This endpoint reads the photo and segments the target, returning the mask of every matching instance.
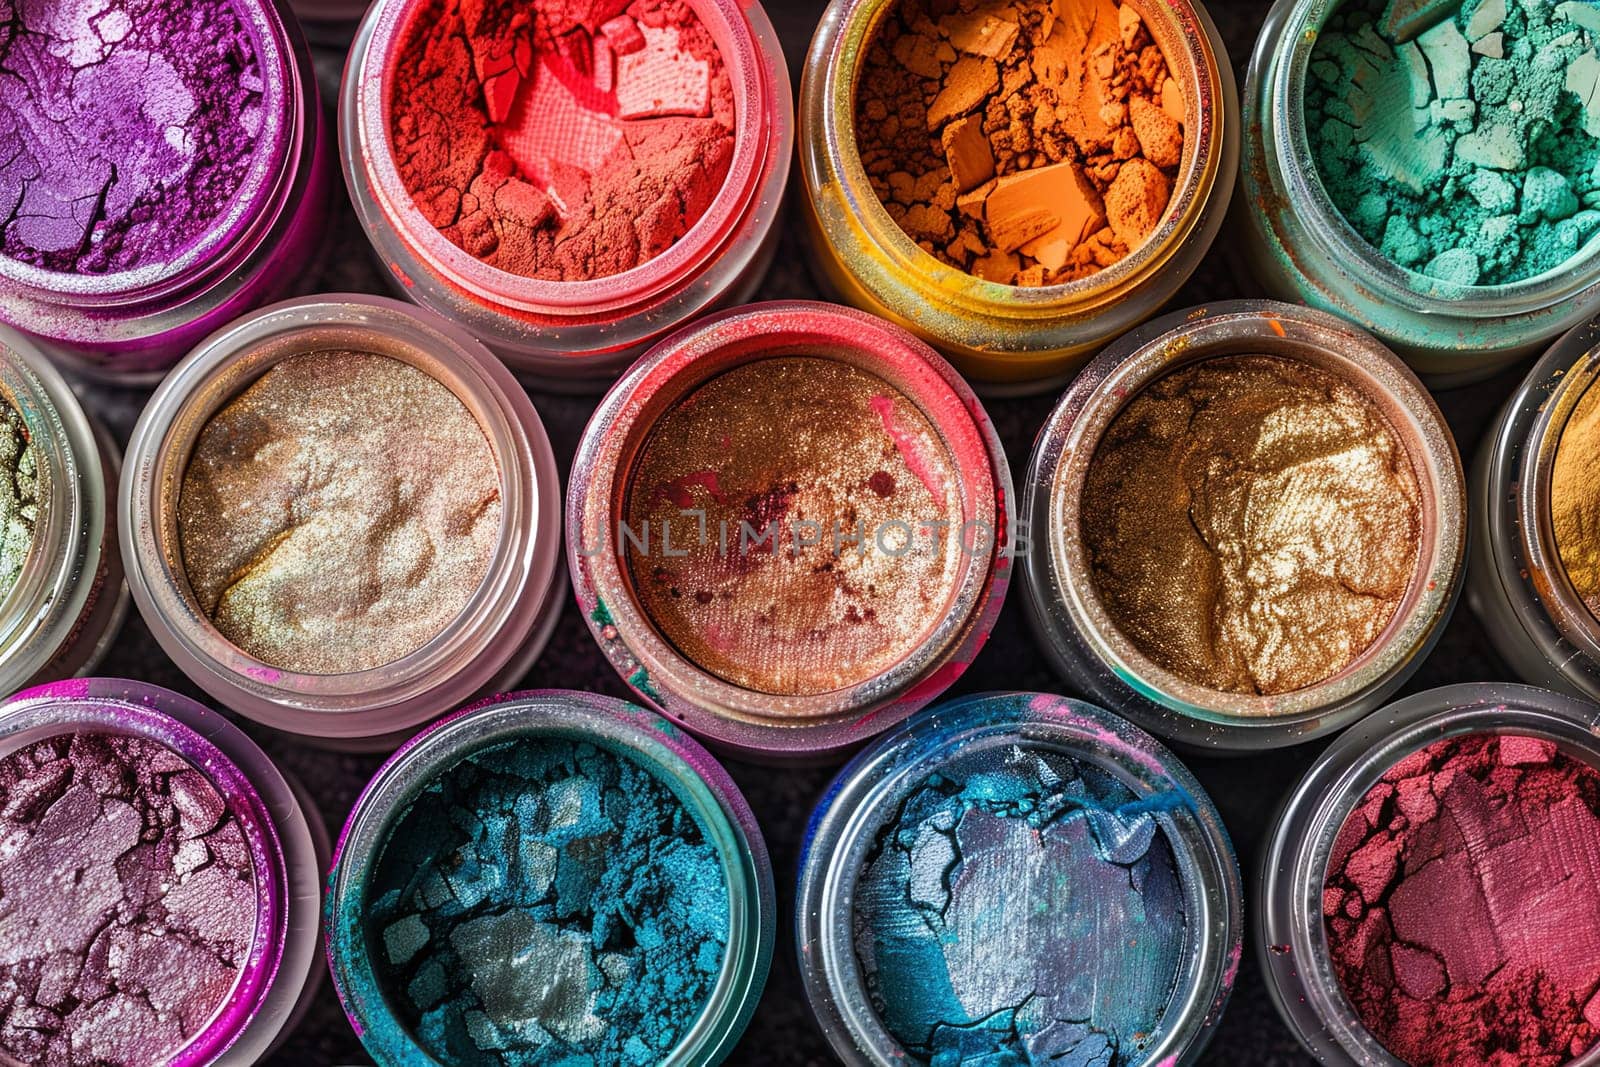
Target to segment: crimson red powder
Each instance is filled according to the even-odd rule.
[[[1600,774],[1541,740],[1523,736],[1474,735],[1437,742],[1397,763],[1366,796],[1337,836],[1324,891],[1324,912],[1335,974],[1364,1024],[1396,1057],[1417,1067],[1557,1067],[1591,1049],[1600,1033]]]
[[[401,178],[424,214],[449,240],[495,268],[535,279],[579,281],[621,273],[647,261],[673,246],[708,209],[727,176],[734,149],[734,100],[726,65],[707,28],[684,0],[433,0],[420,6],[404,35],[393,78],[390,137]]]

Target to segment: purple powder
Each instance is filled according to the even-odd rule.
[[[250,850],[239,824],[217,786],[178,753],[152,740],[117,734],[77,732],[42,740],[0,758],[0,1058],[55,1067],[164,1063],[203,1029],[234,990],[255,939],[257,886]]]
[[[243,186],[262,127],[265,86],[257,44],[233,0],[0,0],[0,254],[48,270],[89,275],[127,271],[167,263],[201,238]]]

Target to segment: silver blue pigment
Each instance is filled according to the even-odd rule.
[[[871,1003],[892,1035],[909,1053],[937,1067],[1117,1067],[1141,1062],[1173,997],[1187,938],[1184,893],[1172,848],[1155,815],[1180,803],[1176,793],[1140,799],[1122,782],[1091,765],[1053,751],[1007,745],[955,758],[908,793],[878,835],[861,870],[855,905],[855,946]]]
[[[528,1065],[643,1065],[661,1062],[698,1018],[722,967],[729,925],[729,899],[722,863],[693,814],[663,781],[637,763],[591,744],[552,737],[533,737],[476,752],[428,784],[395,823],[369,881],[368,949],[395,1013],[417,1041],[441,1062],[468,1067],[524,1067]]]

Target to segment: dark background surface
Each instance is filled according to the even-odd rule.
[[[777,770],[729,764],[761,823],[773,859],[780,903],[777,950],[771,978],[753,1022],[730,1063],[794,1065],[834,1061],[808,1013],[794,965],[791,904],[799,844],[810,809],[833,773],[831,769]],[[1277,806],[1322,746],[1317,744],[1256,757],[1188,761],[1219,807],[1237,846],[1245,877],[1247,918],[1253,906],[1259,848]],[[1263,986],[1249,930],[1247,950],[1230,1006],[1203,1063],[1260,1067],[1313,1063],[1278,1020]],[[1063,692],[1026,629],[1019,590],[1014,588],[987,647],[950,695],[1002,688]],[[356,796],[380,760],[317,751],[251,726],[251,732],[312,794],[331,833],[336,834]],[[630,697],[597,648],[565,589],[567,603],[554,639],[523,683],[523,688],[570,688]],[[1508,679],[1509,671],[1495,657],[1477,620],[1463,604],[1456,612],[1437,649],[1406,686],[1407,693],[1455,682]],[[328,1065],[368,1063],[327,982],[309,1014],[272,1064]],[[341,186],[336,194],[340,209],[326,270],[314,288],[319,291],[385,291]],[[99,672],[166,685],[210,703],[166,658],[135,611]],[[1521,367],[1478,386],[1439,394],[1438,398],[1468,462],[1493,415],[1527,368]],[[1030,444],[1057,397],[988,402],[1018,480],[1026,469]],[[1175,309],[1215,300],[1260,295],[1222,251],[1232,243],[1225,229],[1211,255],[1172,305]],[[760,291],[760,299],[818,298],[820,293],[805,269],[801,229],[791,203],[776,266]],[[1242,85],[1243,70],[1268,5],[1260,0],[1213,0],[1211,7]],[[533,396],[554,443],[563,478],[595,399]],[[819,2],[772,2],[766,7],[780,33],[797,88],[804,54],[824,5]],[[125,443],[148,393],[86,388],[86,404]],[[318,46],[317,62],[330,123],[344,57],[342,48]]]

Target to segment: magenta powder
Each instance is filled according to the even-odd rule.
[[[1401,760],[1369,791],[1336,837],[1323,896],[1333,971],[1364,1025],[1402,1062],[1419,1067],[1558,1067],[1595,1047],[1600,1030],[1600,773],[1536,737],[1480,734],[1440,741]]]
[[[263,125],[266,85],[252,31],[235,0],[0,0],[0,254],[47,270],[84,274],[103,274],[159,266],[182,254],[215,224],[244,185]]]
[[[152,740],[119,734],[76,732],[42,740],[0,758],[0,1059],[55,1066],[138,1067],[165,1062],[207,1026],[234,990],[255,939],[258,905],[255,868],[246,838],[227,802],[211,780],[176,752]]]

